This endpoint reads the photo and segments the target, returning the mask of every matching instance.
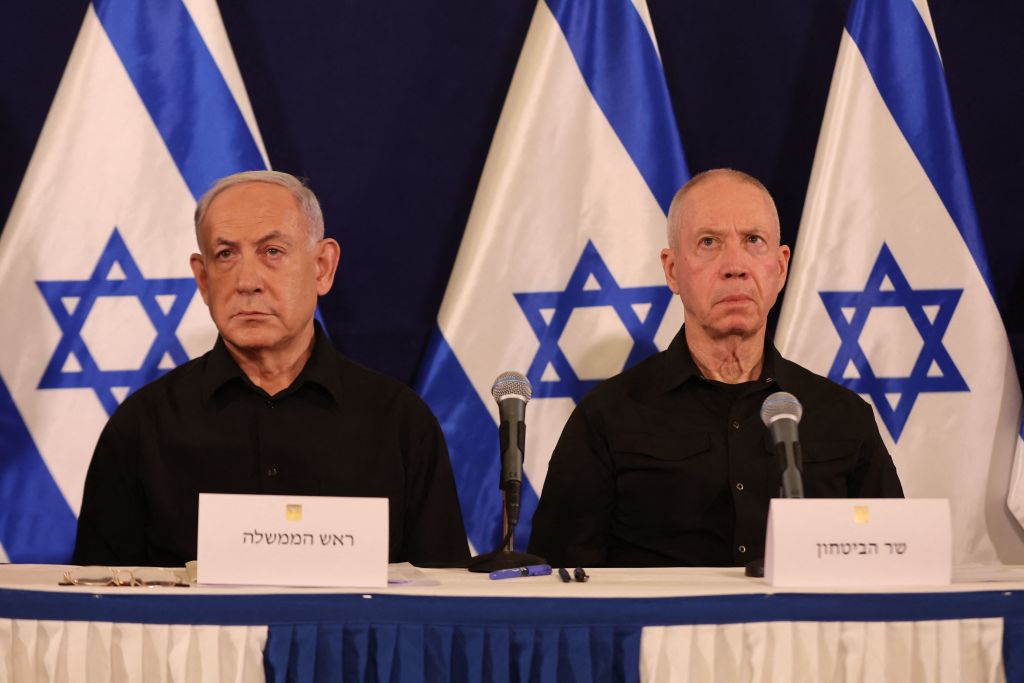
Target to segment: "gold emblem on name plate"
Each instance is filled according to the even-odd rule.
[[[870,515],[869,506],[863,505],[855,505],[853,508],[853,519],[856,524],[867,524],[870,520]]]
[[[301,521],[302,517],[302,506],[297,504],[286,504],[286,521]]]

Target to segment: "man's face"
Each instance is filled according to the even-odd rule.
[[[777,217],[769,198],[755,185],[724,174],[710,178],[690,189],[682,201],[675,226],[677,240],[675,246],[662,251],[661,257],[668,285],[683,301],[687,326],[698,325],[711,339],[737,335],[744,338],[755,335],[766,326],[767,315],[786,281],[790,249],[779,244],[779,227]]]
[[[273,351],[287,348],[290,342],[306,343],[307,335],[312,333],[312,321],[318,295],[324,294],[331,288],[338,258],[337,243],[330,239],[313,242],[297,202],[287,189],[270,183],[252,182],[233,186],[221,192],[211,203],[200,227],[200,254],[192,254],[191,264],[200,292],[222,337],[229,346],[243,351]]]

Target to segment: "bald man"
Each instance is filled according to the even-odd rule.
[[[781,244],[779,219],[772,197],[756,178],[728,168],[697,174],[677,192],[670,207],[667,224],[668,247],[660,253],[667,284],[683,303],[686,322],[667,350],[600,384],[576,406],[553,453],[534,522],[529,550],[561,566],[735,566],[763,557],[768,505],[780,492],[780,474],[771,439],[758,414],[765,398],[778,390],[794,394],[805,407],[800,426],[805,494],[809,497],[902,497],[898,475],[878,431],[870,406],[860,396],[781,357],[766,335],[767,317],[786,281],[791,249]]]

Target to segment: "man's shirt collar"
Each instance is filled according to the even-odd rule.
[[[338,369],[338,357],[319,322],[314,320],[314,343],[311,355],[297,377],[289,387],[275,395],[276,398],[283,398],[296,391],[306,383],[318,386],[327,392],[337,405],[341,403],[342,389]],[[232,382],[240,382],[257,392],[263,391],[251,382],[230,354],[222,337],[218,336],[216,343],[205,359],[202,383],[203,400],[208,401],[223,387]]]
[[[662,383],[662,391],[668,392],[691,380],[702,376],[693,359],[685,338],[685,326],[683,326],[663,354]],[[785,388],[790,373],[789,364],[781,356],[770,339],[766,336],[762,370],[758,381],[768,385],[775,384],[780,390]]]

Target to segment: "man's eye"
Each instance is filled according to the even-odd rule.
[[[709,247],[714,245],[714,238],[708,237],[703,237],[700,241],[701,246]]]
[[[228,249],[224,249],[216,252],[215,257],[220,260],[224,260],[231,256],[232,252]]]
[[[266,249],[267,255],[272,256],[276,256],[281,254],[282,252],[281,250],[275,247],[270,247]]]

